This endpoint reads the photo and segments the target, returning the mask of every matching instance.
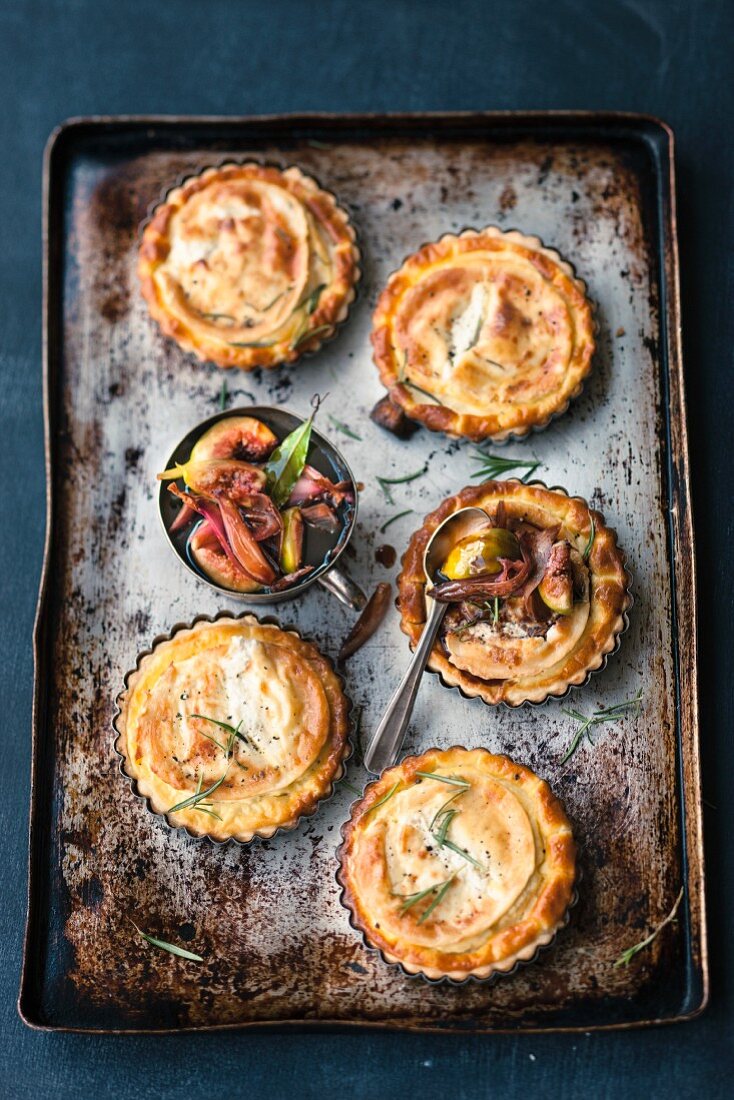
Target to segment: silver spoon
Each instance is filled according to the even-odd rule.
[[[364,756],[364,763],[371,772],[381,772],[396,762],[413,709],[420,681],[437,633],[449,605],[427,597],[428,614],[427,620],[409,666],[389,703],[382,719],[371,739]],[[436,530],[426,546],[423,561],[424,572],[427,579],[426,595],[434,585],[436,576],[454,545],[464,537],[486,527],[490,521],[486,512],[478,507],[466,507],[452,514]]]

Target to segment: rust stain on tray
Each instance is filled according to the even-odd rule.
[[[369,312],[385,279],[417,245],[446,232],[495,223],[538,235],[573,261],[599,306],[599,354],[585,394],[560,421],[521,447],[541,460],[540,477],[593,500],[617,529],[634,574],[636,604],[619,655],[572,703],[585,710],[645,691],[641,715],[601,729],[595,746],[584,745],[565,765],[560,762],[574,729],[558,704],[512,712],[491,710],[425,677],[405,751],[461,742],[507,752],[540,773],[564,800],[578,830],[583,875],[580,902],[552,951],[508,980],[455,988],[408,980],[362,947],[338,901],[334,852],[352,794],[345,788],[298,831],[249,847],[215,847],[171,832],[136,800],[117,770],[110,719],[124,673],[158,632],[227,605],[173,563],[156,521],[154,475],[172,445],[195,421],[217,410],[223,374],[166,342],[148,318],[135,282],[137,226],[165,187],[227,153],[150,151],[133,157],[79,159],[68,183],[68,257],[64,287],[64,363],[57,437],[54,586],[50,616],[50,730],[54,740],[59,869],[73,998],[81,1026],[153,1027],[208,1026],[288,1019],[475,1028],[594,1022],[613,1022],[631,997],[654,1005],[654,990],[682,964],[683,942],[673,927],[627,969],[612,969],[613,959],[667,912],[681,882],[670,590],[660,446],[658,278],[637,170],[614,145],[405,141],[374,134],[368,143],[257,149],[256,155],[279,163],[296,162],[334,191],[353,211],[365,253],[365,285],[350,324],[334,344],[290,373],[226,375],[231,404],[277,403],[303,413],[313,392],[333,391],[338,417],[358,426],[364,443],[338,438],[359,480],[365,483],[352,572],[369,590],[393,563],[376,561],[373,532],[396,511],[414,509],[389,531],[400,554],[419,517],[470,479],[469,449],[423,432],[403,443],[385,436],[366,416],[381,392],[368,347]],[[372,730],[409,655],[395,617],[350,663],[348,691],[363,708],[363,731]],[[327,594],[311,590],[286,616],[332,655],[352,623]],[[139,941],[127,918],[154,935],[188,945],[206,958],[202,966],[172,959]],[[396,489],[396,507],[381,498],[375,477],[415,470],[428,460],[428,474]],[[367,775],[353,758],[347,779],[360,787]]]

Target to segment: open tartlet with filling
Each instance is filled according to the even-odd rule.
[[[118,701],[116,750],[123,758],[123,770],[156,814],[164,815],[170,825],[216,841],[233,839],[244,842],[273,835],[277,829],[293,827],[302,816],[313,812],[341,775],[348,745],[349,707],[339,679],[328,660],[295,633],[250,616],[200,621],[160,642],[139,661]]]
[[[343,832],[338,878],[344,889],[341,902],[350,910],[353,924],[390,963],[400,963],[407,972],[435,979],[447,977],[457,981],[511,970],[518,961],[531,959],[540,947],[549,944],[564,921],[574,893],[575,847],[571,827],[562,806],[547,784],[530,770],[488,750],[434,749],[386,770],[355,805]]]
[[[426,621],[429,598],[450,604],[427,665],[447,683],[490,704],[540,702],[586,680],[617,647],[631,601],[628,577],[614,531],[581,499],[538,483],[526,484],[514,479],[471,486],[442,502],[411,538],[398,581],[401,627],[415,647]],[[486,511],[487,527],[465,538],[451,550],[434,587],[427,586],[422,554],[433,532],[451,513],[470,505]]]
[[[346,317],[360,273],[355,233],[347,215],[332,195],[294,166],[284,170],[254,163],[209,168],[170,191],[144,228],[139,253],[138,273],[149,311],[164,333],[200,359],[247,370],[295,361],[303,352],[315,350]]]
[[[373,318],[372,340],[375,362],[391,399],[410,419],[453,436],[500,441],[546,426],[581,391],[583,380],[589,372],[595,347],[593,314],[584,283],[575,276],[572,266],[537,238],[489,227],[481,231],[468,230],[458,236],[448,235],[419,249],[392,275],[380,297]]]

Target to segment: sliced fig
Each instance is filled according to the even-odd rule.
[[[205,461],[188,463],[159,475],[159,479],[166,480],[182,477],[189,488],[211,498],[225,493],[235,502],[261,492],[266,485],[266,476],[263,470],[250,463],[233,459],[213,459]]]
[[[375,423],[400,439],[406,439],[413,435],[418,429],[419,425],[412,421],[406,416],[401,407],[391,401],[390,396],[386,396],[377,402],[370,413],[370,417]]]
[[[207,461],[213,459],[234,459],[252,461],[262,461],[266,459],[277,444],[278,440],[272,431],[264,424],[255,418],[244,416],[232,416],[219,421],[201,436],[193,448],[189,458],[190,462]]]
[[[519,542],[515,535],[504,527],[491,527],[477,533],[466,536],[455,544],[440,571],[450,580],[459,580],[482,574],[502,572],[501,559],[519,560],[522,556]]]
[[[253,578],[231,560],[223,551],[216,535],[205,520],[192,535],[188,545],[192,559],[205,575],[217,585],[237,592],[248,593],[259,591],[262,586]]]
[[[538,593],[546,606],[552,611],[560,615],[569,615],[573,608],[574,582],[574,572],[571,560],[571,549],[568,543],[564,541],[555,543],[551,549],[544,575],[538,587]]]
[[[301,565],[303,551],[304,529],[304,522],[300,508],[295,507],[285,510],[282,515],[283,523],[283,535],[280,556],[280,565],[284,574],[295,574]]]

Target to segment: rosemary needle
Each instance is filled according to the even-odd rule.
[[[141,937],[150,944],[175,956],[192,961],[201,962],[205,962],[201,956],[163,940],[158,939],[142,931],[133,921],[128,918],[133,926]]]
[[[407,483],[416,479],[425,474],[427,467],[425,466],[419,470],[411,474],[395,478],[380,476],[376,479],[386,499],[389,504],[394,504],[395,502],[389,486]]]
[[[411,509],[406,509],[406,510],[396,514],[391,517],[382,524],[379,531],[384,534],[391,525],[398,520],[409,514],[412,514],[413,510]]]
[[[355,432],[347,425],[342,422],[332,415],[328,415],[329,420],[335,428],[350,438],[358,441],[362,441],[362,437]]]
[[[524,469],[524,473],[521,479],[525,483],[542,464],[537,460],[526,460],[510,458],[489,454],[481,450],[477,450],[471,457],[482,465],[471,474],[472,478],[481,478],[485,480],[494,480],[515,470]]]
[[[684,895],[684,889],[682,886],[672,909],[668,915],[661,921],[645,939],[625,950],[613,964],[615,968],[623,966],[627,966],[634,956],[652,943],[657,936],[664,927],[675,920],[677,912]]]

